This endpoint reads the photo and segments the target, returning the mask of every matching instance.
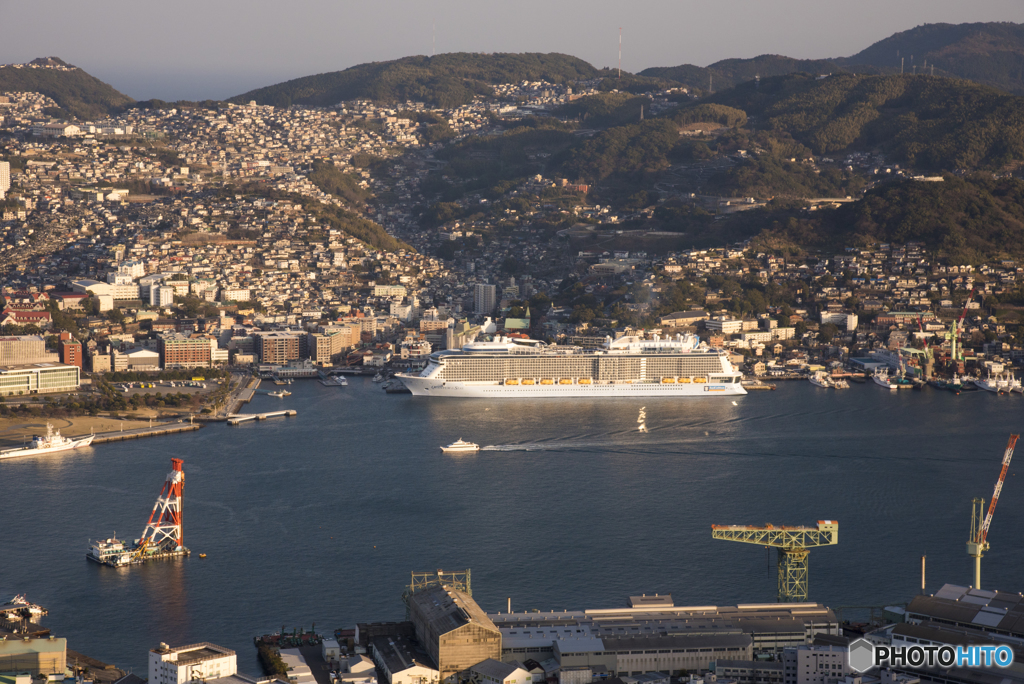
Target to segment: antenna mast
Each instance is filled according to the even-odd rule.
[[[618,59],[618,78],[621,79],[621,67],[622,45],[622,27],[619,27],[619,36]]]

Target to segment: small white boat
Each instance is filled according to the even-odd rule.
[[[898,386],[890,378],[888,370],[879,368],[874,373],[872,376],[872,380],[877,384],[891,390],[897,390]]]
[[[348,382],[344,377],[338,376],[330,376],[325,378],[321,378],[319,381],[322,385],[330,387],[334,386],[337,387],[343,387],[348,386]]]
[[[810,383],[816,386],[827,389],[832,387],[832,382],[823,371],[818,371],[810,375],[808,379]]]
[[[373,378],[372,381],[375,383],[379,383],[384,381],[384,375],[378,372]]]
[[[837,378],[832,381],[832,386],[836,389],[849,389],[850,385],[845,379],[841,378]]]
[[[473,453],[478,452],[480,448],[478,444],[464,441],[460,437],[460,439],[447,446],[442,446],[441,449],[443,453]]]
[[[291,395],[291,392],[284,390],[279,390],[281,391],[268,392],[268,396],[280,398]]]

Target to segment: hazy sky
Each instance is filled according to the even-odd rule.
[[[774,53],[800,58],[846,57],[895,32],[926,23],[998,21],[1024,22],[1024,0],[631,0],[457,0],[443,1],[375,0],[176,0],[156,3],[145,0],[0,0],[3,37],[0,41],[0,63],[23,62],[42,56],[57,56],[80,67],[134,98],[189,99],[224,98],[291,78],[432,51],[432,32],[436,35],[436,52],[559,52],[573,54],[599,67],[616,64],[619,26],[623,29],[623,69],[636,72],[651,66],[706,65],[720,59]]]

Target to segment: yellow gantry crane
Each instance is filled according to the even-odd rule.
[[[775,547],[778,554],[778,602],[802,602],[808,599],[808,557],[810,548],[838,544],[838,522],[833,520],[818,521],[816,527],[776,526],[769,524],[762,526],[726,525],[712,525],[713,539],[719,539]]]
[[[1011,433],[1002,462],[1002,466],[987,513],[982,518],[982,512],[984,508],[984,499],[977,498],[972,500],[972,517],[970,537],[967,543],[967,552],[974,560],[974,588],[980,590],[981,559],[990,546],[987,540],[987,536],[993,516],[1005,479],[1019,435]]]

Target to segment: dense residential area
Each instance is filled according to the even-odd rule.
[[[1023,356],[1018,321],[1021,269],[1011,258],[974,266],[941,256],[922,241],[876,242],[829,251],[754,236],[722,247],[680,249],[681,234],[650,223],[680,210],[740,222],[769,199],[698,195],[663,182],[640,200],[599,204],[583,179],[537,173],[484,187],[467,181],[468,169],[491,169],[495,145],[532,131],[586,139],[598,133],[578,123],[605,115],[583,104],[601,96],[593,80],[560,85],[541,81],[496,86],[492,94],[446,110],[418,102],[387,106],[364,99],[325,107],[217,103],[209,106],[139,106],[102,120],[62,123],[49,117],[56,103],[40,93],[3,94],[3,220],[1,224],[5,345],[22,345],[28,335],[46,341],[45,359],[78,366],[84,373],[167,370],[216,366],[273,369],[300,363],[322,367],[420,368],[432,353],[483,337],[503,335],[592,348],[619,337],[698,333],[707,344],[731,350],[733,361],[751,376],[785,377],[852,364],[861,371],[883,366],[925,379],[934,372],[997,373]],[[855,166],[882,183],[944,185],[944,176],[925,176],[866,154],[840,159],[810,157],[809,164]],[[689,96],[679,88],[646,93],[638,110],[652,116]],[[541,163],[550,153],[531,145],[514,151],[515,163]],[[853,198],[814,199],[808,215],[834,212]],[[727,167],[745,163],[743,152],[721,158]],[[4,393],[38,390],[18,379]],[[637,104],[637,97],[612,95],[611,104]],[[694,169],[682,164],[672,172],[683,178]],[[684,139],[701,132],[691,125],[679,133]]]

